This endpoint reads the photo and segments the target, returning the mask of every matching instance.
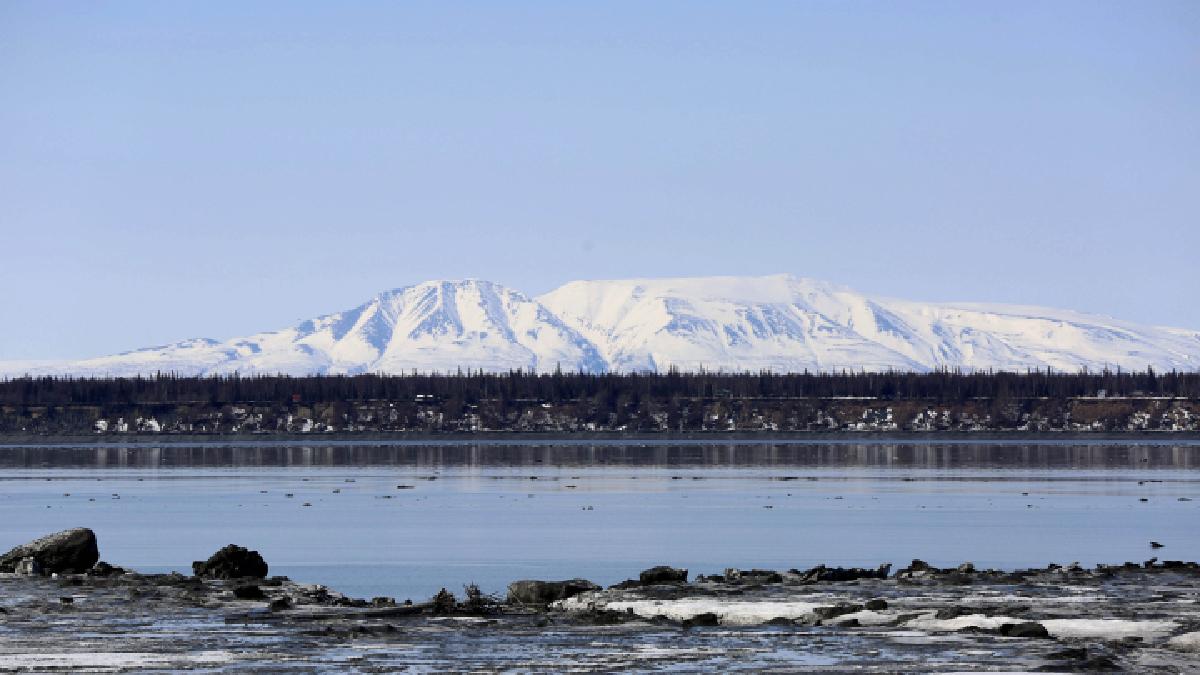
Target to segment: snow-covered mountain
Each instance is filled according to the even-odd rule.
[[[593,345],[539,304],[520,293],[483,280],[427,282],[382,293],[354,309],[309,320],[283,330],[227,340],[195,339],[116,355],[72,362],[0,365],[0,374],[126,375],[139,373],[172,372],[189,375],[233,373],[250,374],[290,374],[437,371],[476,369],[497,370],[519,369],[545,371],[557,368],[602,371],[607,366]]]
[[[80,375],[267,373],[453,372],[458,369],[626,371],[678,369],[803,371],[900,369],[922,371],[945,367],[1010,369],[1051,368],[1068,371],[1107,368],[1200,370],[1200,331],[1141,326],[1104,317],[1042,308],[998,305],[922,303],[869,296],[820,281],[781,275],[764,277],[723,277],[572,282],[535,299],[488,281],[433,281],[382,293],[355,309],[306,321],[292,328],[224,341],[197,339],[105,357],[69,362],[0,362],[0,375],[41,374]]]

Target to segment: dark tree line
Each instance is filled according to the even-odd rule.
[[[557,403],[589,399],[594,401],[696,399],[738,399],[866,397],[888,400],[964,401],[969,399],[1066,398],[1085,396],[1144,396],[1200,399],[1200,372],[1156,372],[1150,369],[1139,372],[1114,371],[1069,373],[1047,371],[1011,372],[860,372],[783,374],[769,373],[562,373],[539,374],[517,371],[502,373],[467,372],[448,375],[409,375],[245,376],[181,377],[170,374],[128,378],[20,378],[0,381],[0,405],[78,405],[199,403],[217,405],[247,402],[282,403],[384,400],[405,401],[423,399],[471,404],[495,400]]]

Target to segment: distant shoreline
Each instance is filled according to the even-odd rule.
[[[814,444],[852,445],[861,443],[910,445],[921,444],[969,445],[980,443],[1023,444],[1129,443],[1145,445],[1200,444],[1200,431],[1142,431],[1097,433],[1044,431],[928,432],[870,432],[848,431],[826,432],[686,432],[682,433],[562,432],[488,432],[410,432],[205,434],[144,433],[128,434],[60,435],[0,434],[0,448],[47,447],[130,447],[255,445],[260,446],[308,444],[313,445],[468,445],[476,443],[498,445],[572,445],[584,443],[643,443],[648,445],[695,444]]]

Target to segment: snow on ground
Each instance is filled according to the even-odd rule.
[[[176,654],[141,652],[69,652],[47,653],[0,653],[0,669],[7,670],[45,669],[100,670],[117,670],[130,668],[161,667],[175,665],[202,666],[214,666],[232,661],[232,654],[222,651],[206,651],[192,653]]]
[[[583,594],[561,602],[560,607],[569,610],[585,610],[593,607],[623,612],[628,611],[645,618],[663,616],[676,621],[690,619],[702,614],[715,614],[723,625],[756,625],[766,623],[776,618],[799,619],[811,618],[816,608],[833,604],[829,600],[797,599],[753,601],[733,600],[706,597],[663,600],[603,600],[594,594]],[[1141,621],[1121,619],[1045,619],[973,614],[938,620],[935,613],[931,612],[903,623],[905,628],[932,633],[954,632],[969,628],[995,630],[1004,625],[1035,621],[1042,624],[1054,638],[1096,638],[1116,640],[1131,637],[1153,640],[1166,637],[1179,626],[1174,621]],[[865,626],[877,626],[891,623],[899,616],[899,612],[862,610],[837,617],[831,621],[839,623],[853,619]]]
[[[1058,638],[1098,638],[1115,640],[1130,637],[1153,639],[1164,637],[1179,626],[1173,621],[1139,621],[1119,619],[1025,619],[1003,616],[987,616],[980,614],[965,615],[949,619],[937,619],[933,613],[908,621],[907,627],[933,632],[951,632],[973,627],[990,630],[997,629],[1006,624],[1013,624],[1033,620],[1043,625],[1051,636]]]
[[[766,601],[729,601],[710,598],[690,598],[674,600],[646,600],[596,601],[594,597],[584,594],[561,602],[563,609],[574,610],[588,609],[593,603],[598,607],[621,612],[630,611],[639,616],[646,618],[665,616],[672,620],[681,621],[706,613],[715,614],[723,624],[736,625],[753,625],[765,623],[776,618],[798,619],[811,615],[815,608],[830,603],[818,603],[796,600]]]
[[[1200,652],[1200,631],[1196,631],[1179,635],[1172,638],[1167,641],[1167,646],[1171,648],[1179,651]]]

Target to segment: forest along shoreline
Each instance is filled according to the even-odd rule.
[[[1200,372],[1142,372],[1062,373],[1035,371],[1020,373],[843,373],[839,374],[605,373],[470,373],[453,375],[257,376],[115,378],[111,379],[31,378],[0,380],[0,438],[130,437],[142,435],[288,437],[393,435],[407,437],[484,434],[639,435],[905,434],[1195,434],[1200,433]]]
[[[827,664],[848,663],[868,654],[872,668],[888,669],[938,656],[926,670],[965,664],[1010,665],[1057,671],[1163,670],[1200,664],[1200,564],[1158,558],[1085,568],[1073,563],[1021,570],[978,569],[971,563],[940,569],[917,560],[894,572],[890,563],[871,568],[816,567],[804,570],[726,570],[708,575],[691,575],[689,570],[659,565],[606,589],[585,579],[513,581],[504,598],[487,596],[471,585],[458,593],[445,589],[426,601],[351,598],[325,587],[269,575],[269,565],[258,552],[232,544],[191,565],[193,574],[142,574],[101,561],[95,533],[78,527],[21,544],[0,557],[0,618],[7,635],[0,653],[0,667],[127,665],[166,667],[289,658],[321,661],[327,654],[359,649],[367,664],[413,658],[412,647],[454,643],[453,656],[460,664],[495,665],[496,646],[470,651],[482,641],[519,640],[524,657],[535,663],[542,647],[560,656],[564,647],[595,650],[608,643],[612,652],[597,656],[605,666],[645,666],[660,658],[680,663],[714,653],[702,646],[739,644],[741,667],[771,667],[771,659],[800,658],[796,651],[775,648],[800,636],[802,649],[821,654]],[[622,649],[634,640],[660,645],[651,649]],[[63,627],[83,637],[63,642]],[[245,648],[251,638],[270,647]]]

